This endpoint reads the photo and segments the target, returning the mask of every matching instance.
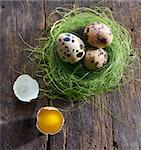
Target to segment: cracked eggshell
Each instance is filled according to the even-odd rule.
[[[22,74],[24,75],[20,75],[16,80],[14,83],[13,88],[14,93],[18,99],[24,102],[30,102],[32,100],[37,98],[39,93],[39,85],[37,81],[27,74]]]
[[[101,48],[100,49],[94,50],[90,50],[86,51],[86,54],[84,58],[84,64],[87,69],[91,70],[95,70],[102,67],[106,64],[108,57],[107,52]]]
[[[69,62],[69,63],[73,64],[77,62],[82,59],[85,54],[85,46],[83,42],[80,38],[73,34],[69,33],[63,33],[59,35],[56,41],[57,47],[57,52],[60,58],[65,62]]]
[[[56,108],[55,107],[47,106],[48,107],[44,107],[40,108],[37,114],[37,119],[36,126],[40,132],[41,132],[46,135],[50,134],[51,135],[58,134],[56,133],[60,132],[64,124],[65,119],[64,118],[63,114]]]
[[[108,46],[112,43],[113,39],[113,35],[112,32],[108,26],[102,23],[98,23],[97,22],[93,23],[85,27],[84,32],[85,38],[86,36],[87,41],[91,46],[99,48],[104,48]]]

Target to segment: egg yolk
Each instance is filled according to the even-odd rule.
[[[38,121],[37,123],[39,128],[43,133],[50,134],[54,134],[60,131],[63,124],[63,120],[64,120],[62,113],[56,110],[51,110],[43,109],[39,112],[38,117]]]

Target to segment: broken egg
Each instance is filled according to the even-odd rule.
[[[32,100],[37,98],[39,93],[39,85],[37,81],[27,74],[22,74],[24,75],[20,75],[16,80],[14,83],[13,88],[14,93],[18,99],[24,102],[30,102]]]
[[[62,128],[62,127],[64,124],[64,119],[63,115],[57,108],[53,107],[44,107],[40,108],[40,109],[37,114],[37,121],[36,125],[39,131],[46,135],[50,134],[51,135],[57,134]]]
[[[58,37],[56,41],[57,45],[57,52],[60,58],[65,62],[69,62],[69,63],[73,64],[77,62],[82,59],[85,54],[85,46],[83,42],[80,38],[73,34],[69,33],[61,33]]]
[[[113,39],[113,35],[109,27],[106,25],[102,23],[98,23],[96,22],[94,23],[93,23],[89,25],[86,26],[84,30],[84,34],[87,40],[87,41],[91,46],[99,48],[104,48],[110,45],[111,44]]]
[[[102,67],[106,64],[108,57],[107,52],[101,48],[100,49],[94,50],[88,50],[87,49],[86,54],[84,58],[84,64],[87,69],[91,70],[95,70]]]

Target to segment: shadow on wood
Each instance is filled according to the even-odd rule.
[[[1,149],[14,149],[29,142],[30,142],[36,138],[42,135],[36,128],[35,123],[36,125],[36,119],[27,119],[23,120],[17,120],[13,122],[3,122],[1,125],[1,138],[6,140],[0,140]]]

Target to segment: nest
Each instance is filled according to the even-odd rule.
[[[57,9],[51,14],[57,13],[61,16],[61,19],[56,21],[55,23],[48,28],[45,32],[47,36],[41,39],[42,41],[38,47],[32,50],[33,58],[32,60],[38,62],[38,68],[41,73],[40,78],[42,82],[41,87],[42,94],[43,94],[52,99],[62,99],[68,101],[88,101],[92,95],[93,96],[101,94],[105,92],[108,92],[115,88],[124,83],[125,79],[129,77],[128,71],[132,69],[132,65],[134,61],[135,57],[135,53],[132,47],[131,37],[128,32],[123,26],[116,22],[112,14],[108,8],[103,8],[97,7],[93,9],[87,8],[78,8],[70,10],[61,8]],[[56,49],[56,39],[60,33],[68,32],[76,35],[82,39],[84,39],[83,34],[83,30],[85,26],[94,22],[98,22],[103,23],[107,25],[111,28],[113,35],[113,41],[111,45],[104,49],[108,52],[109,58],[108,63],[102,68],[95,71],[90,71],[85,68],[83,64],[83,60],[75,64],[66,63],[61,60],[58,56]],[[87,45],[87,49],[89,49],[89,45],[85,44]],[[50,19],[52,15],[50,15]]]

